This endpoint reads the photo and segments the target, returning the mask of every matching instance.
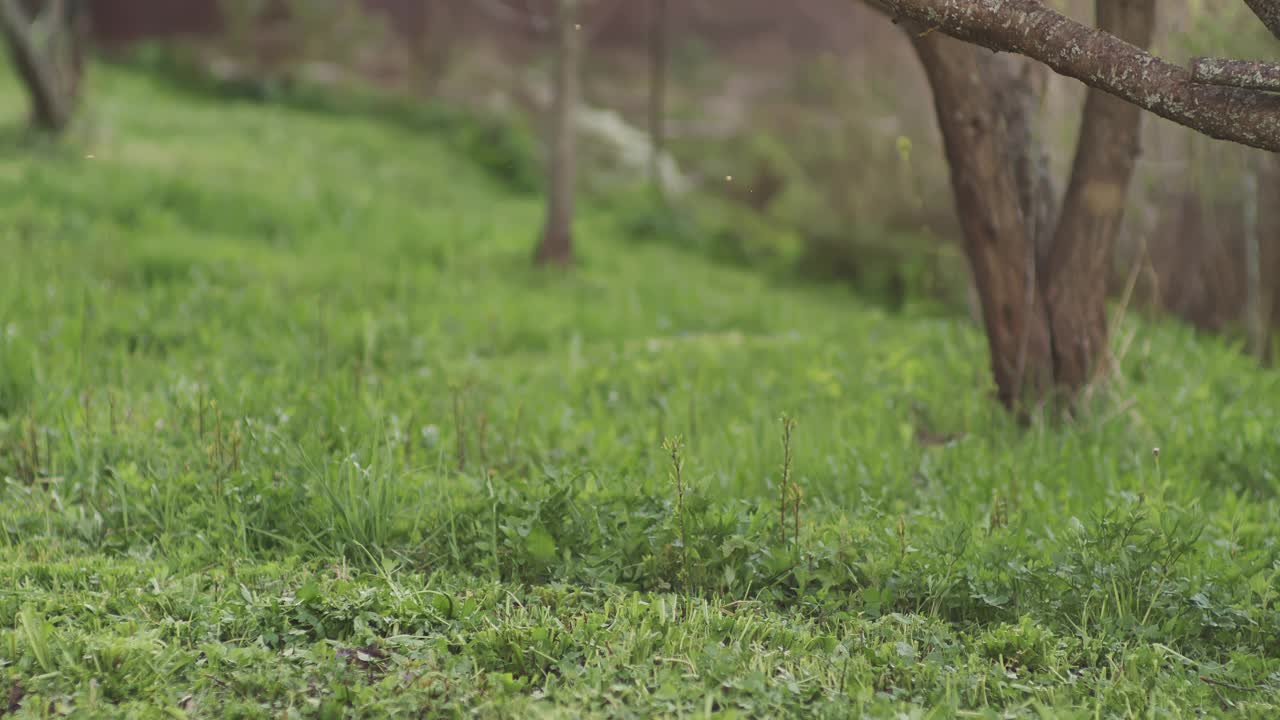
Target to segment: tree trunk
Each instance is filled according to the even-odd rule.
[[[1055,379],[1059,387],[1072,394],[1085,387],[1107,361],[1106,282],[1109,264],[1140,145],[1141,109],[1105,92],[1091,88],[1087,94],[1072,173],[1045,272],[1047,301],[1053,345]],[[1142,49],[1151,44],[1155,15],[1154,0],[1097,0],[1096,7],[1098,27]]]
[[[1245,285],[1245,307],[1244,315],[1249,353],[1259,360],[1264,359],[1267,339],[1266,316],[1261,284],[1261,254],[1257,223],[1259,195],[1258,180],[1258,170],[1255,163],[1247,162],[1241,186],[1243,253],[1246,280]]]
[[[536,263],[566,265],[572,262],[572,227],[576,168],[575,113],[578,103],[581,32],[577,22],[578,0],[557,0],[555,65],[550,140],[550,161],[546,224],[535,258]]]
[[[993,55],[927,29],[910,34],[930,82],[949,164],[956,205],[979,295],[1000,402],[1021,413],[1051,398],[1057,389],[1070,401],[1091,381],[1107,352],[1106,272],[1138,151],[1140,109],[1102,91],[1089,91],[1071,178],[1061,212],[1054,211],[1054,192],[1044,152],[1034,132],[1037,101],[1044,91],[1045,71],[1024,59]],[[1154,0],[1097,0],[1100,28],[1142,48],[1150,43],[1154,22]]]
[[[454,50],[456,29],[451,2],[427,2],[415,8],[415,26],[406,32],[406,42],[413,60],[416,89],[432,97],[438,94]]]
[[[1031,204],[1018,185],[1019,158],[1032,158],[1030,128],[1020,127],[1028,118],[1013,87],[997,89],[993,86],[1016,81],[1012,71],[996,77],[989,53],[938,33],[912,33],[913,43],[932,86],[936,112],[947,155],[955,204],[979,295],[999,400],[1007,407],[1021,412],[1048,395],[1053,385],[1052,350],[1044,300],[1037,279],[1034,222],[1023,206]]]
[[[1271,329],[1280,324],[1280,153],[1264,153],[1259,164],[1258,179],[1258,224],[1257,228],[1260,262],[1260,280],[1264,324]],[[1264,355],[1269,362],[1274,362],[1270,341],[1264,344]]]
[[[83,70],[83,28],[81,0],[72,0],[50,3],[45,11],[50,16],[43,19],[52,29],[48,47],[42,47],[35,32],[34,21],[28,12],[29,4],[16,0],[0,0],[0,29],[8,45],[15,68],[27,89],[32,101],[32,123],[39,129],[55,132],[65,129],[73,116]]]
[[[667,0],[651,0],[651,22],[649,34],[650,69],[649,124],[651,146],[650,151],[650,183],[661,196],[664,190],[661,173],[661,159],[665,143],[665,107],[667,60]]]
[[[88,0],[63,0],[61,4],[61,32],[59,36],[62,51],[65,55],[66,68],[64,72],[67,93],[74,105],[79,99],[85,71],[85,49],[91,29],[89,15]]]
[[[1037,280],[1043,288],[1043,277],[1038,273],[1046,266],[1056,223],[1056,193],[1050,171],[1047,150],[1036,132],[1036,118],[1047,84],[1048,71],[1044,66],[1020,57],[1008,55],[989,55],[984,53],[979,55],[983,73],[988,77],[1008,135],[1006,147],[1011,159],[1027,236],[1033,245]]]

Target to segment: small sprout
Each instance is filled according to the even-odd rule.
[[[798,542],[799,493],[792,489],[792,436],[796,423],[794,419],[784,414],[781,419],[783,427],[782,443],[783,447],[783,457],[779,512],[780,516],[780,531],[784,543],[786,538],[787,515],[788,507],[793,505],[796,521]]]
[[[907,549],[905,515],[900,515],[897,522],[897,531],[900,547],[900,559],[905,560]]]
[[[1007,508],[1008,502],[997,489],[994,494],[992,502],[989,524],[987,530],[988,537],[998,528],[1006,527],[1008,523]]]
[[[677,501],[676,516],[679,528],[679,535],[681,559],[681,573],[687,589],[688,583],[687,544],[684,509],[685,486],[683,475],[684,460],[681,453],[684,447],[683,437],[665,438],[662,447],[670,454],[671,462],[671,468],[669,476],[675,488]]]

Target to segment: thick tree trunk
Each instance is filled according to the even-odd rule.
[[[1070,393],[1086,387],[1107,359],[1106,284],[1109,264],[1140,145],[1141,109],[1105,92],[1091,88],[1087,95],[1072,173],[1048,261],[1042,275],[1046,280],[1046,294],[1053,345],[1055,379],[1059,387]],[[1154,27],[1154,0],[1097,0],[1096,9],[1098,27],[1142,49],[1150,45]]]
[[[1061,211],[1055,213],[1053,188],[1044,153],[1034,131],[1037,106],[1045,83],[1044,70],[1026,59],[992,55],[933,31],[910,33],[929,80],[949,163],[956,207],[979,294],[1000,401],[1021,412],[1050,398],[1056,388],[1070,400],[1091,381],[1107,351],[1106,272],[1138,151],[1141,110],[1097,89],[1088,94],[1072,175]],[[1097,0],[1100,28],[1142,48],[1150,43],[1154,22],[1154,0]]]
[[[0,29],[8,45],[15,68],[27,88],[31,98],[33,124],[38,128],[54,132],[61,131],[69,124],[75,108],[83,65],[82,45],[83,29],[80,22],[79,0],[54,3],[44,11],[51,14],[52,37],[48,47],[41,47],[25,3],[15,0],[0,0]]]
[[[665,143],[665,106],[667,59],[667,0],[651,0],[651,23],[649,32],[650,73],[649,106],[649,126],[651,146],[649,171],[651,184],[662,195],[663,189],[661,170],[661,158]]]
[[[558,0],[557,6],[555,66],[550,144],[551,148],[546,222],[540,244],[535,255],[535,261],[540,264],[568,264],[572,262],[572,228],[576,167],[575,112],[578,104],[581,33],[577,21],[578,0]]]
[[[1003,119],[1007,135],[1006,149],[1011,159],[1027,236],[1033,246],[1038,281],[1044,286],[1040,270],[1046,266],[1057,220],[1056,193],[1050,171],[1047,150],[1037,133],[1036,119],[1047,84],[1048,71],[1043,65],[1017,56],[980,54],[982,70],[993,90],[997,109]]]
[[[1036,204],[1020,188],[1018,166],[1027,166],[1033,151],[1026,142],[1031,136],[1029,128],[1021,126],[1029,119],[1021,96],[1010,87],[996,90],[993,85],[1013,82],[1015,75],[996,76],[989,53],[938,33],[913,34],[913,42],[933,90],[936,112],[948,159],[955,203],[980,299],[998,395],[1004,406],[1021,411],[1048,395],[1053,386],[1052,349],[1045,305],[1037,280],[1034,220],[1024,207]]]

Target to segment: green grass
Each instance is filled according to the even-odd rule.
[[[0,140],[0,670],[0,707],[23,717],[465,716],[500,717],[1001,717],[1275,717],[1280,710],[1279,375],[1260,371],[1233,349],[1176,326],[1126,320],[1116,333],[1124,377],[1094,399],[1075,426],[1020,429],[992,402],[982,334],[959,321],[869,309],[838,289],[785,286],[662,243],[630,241],[609,214],[586,206],[577,226],[581,264],[570,274],[529,267],[542,208],[433,136],[357,118],[182,96],[140,75],[99,68],[85,128],[62,146],[33,141],[13,130]],[[794,508],[781,515],[784,414],[795,418],[788,473],[801,499],[797,534]],[[0,85],[4,125],[22,122],[18,89]],[[921,445],[919,425],[964,435],[948,445]],[[680,435],[679,490],[664,440]]]

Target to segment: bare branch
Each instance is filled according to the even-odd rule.
[[[1192,82],[1202,84],[1272,91],[1280,91],[1280,64],[1265,62],[1202,57],[1193,59],[1190,66]]]
[[[1278,40],[1280,38],[1280,0],[1244,0],[1245,3]]]
[[[1167,119],[1196,130],[1208,136],[1272,151],[1280,151],[1280,96],[1240,88],[1193,84],[1189,71],[1165,61],[1110,34],[1078,23],[1035,0],[877,0],[896,19],[913,20],[962,40],[998,51],[1014,52],[1041,61],[1056,72],[1123,99]]]

